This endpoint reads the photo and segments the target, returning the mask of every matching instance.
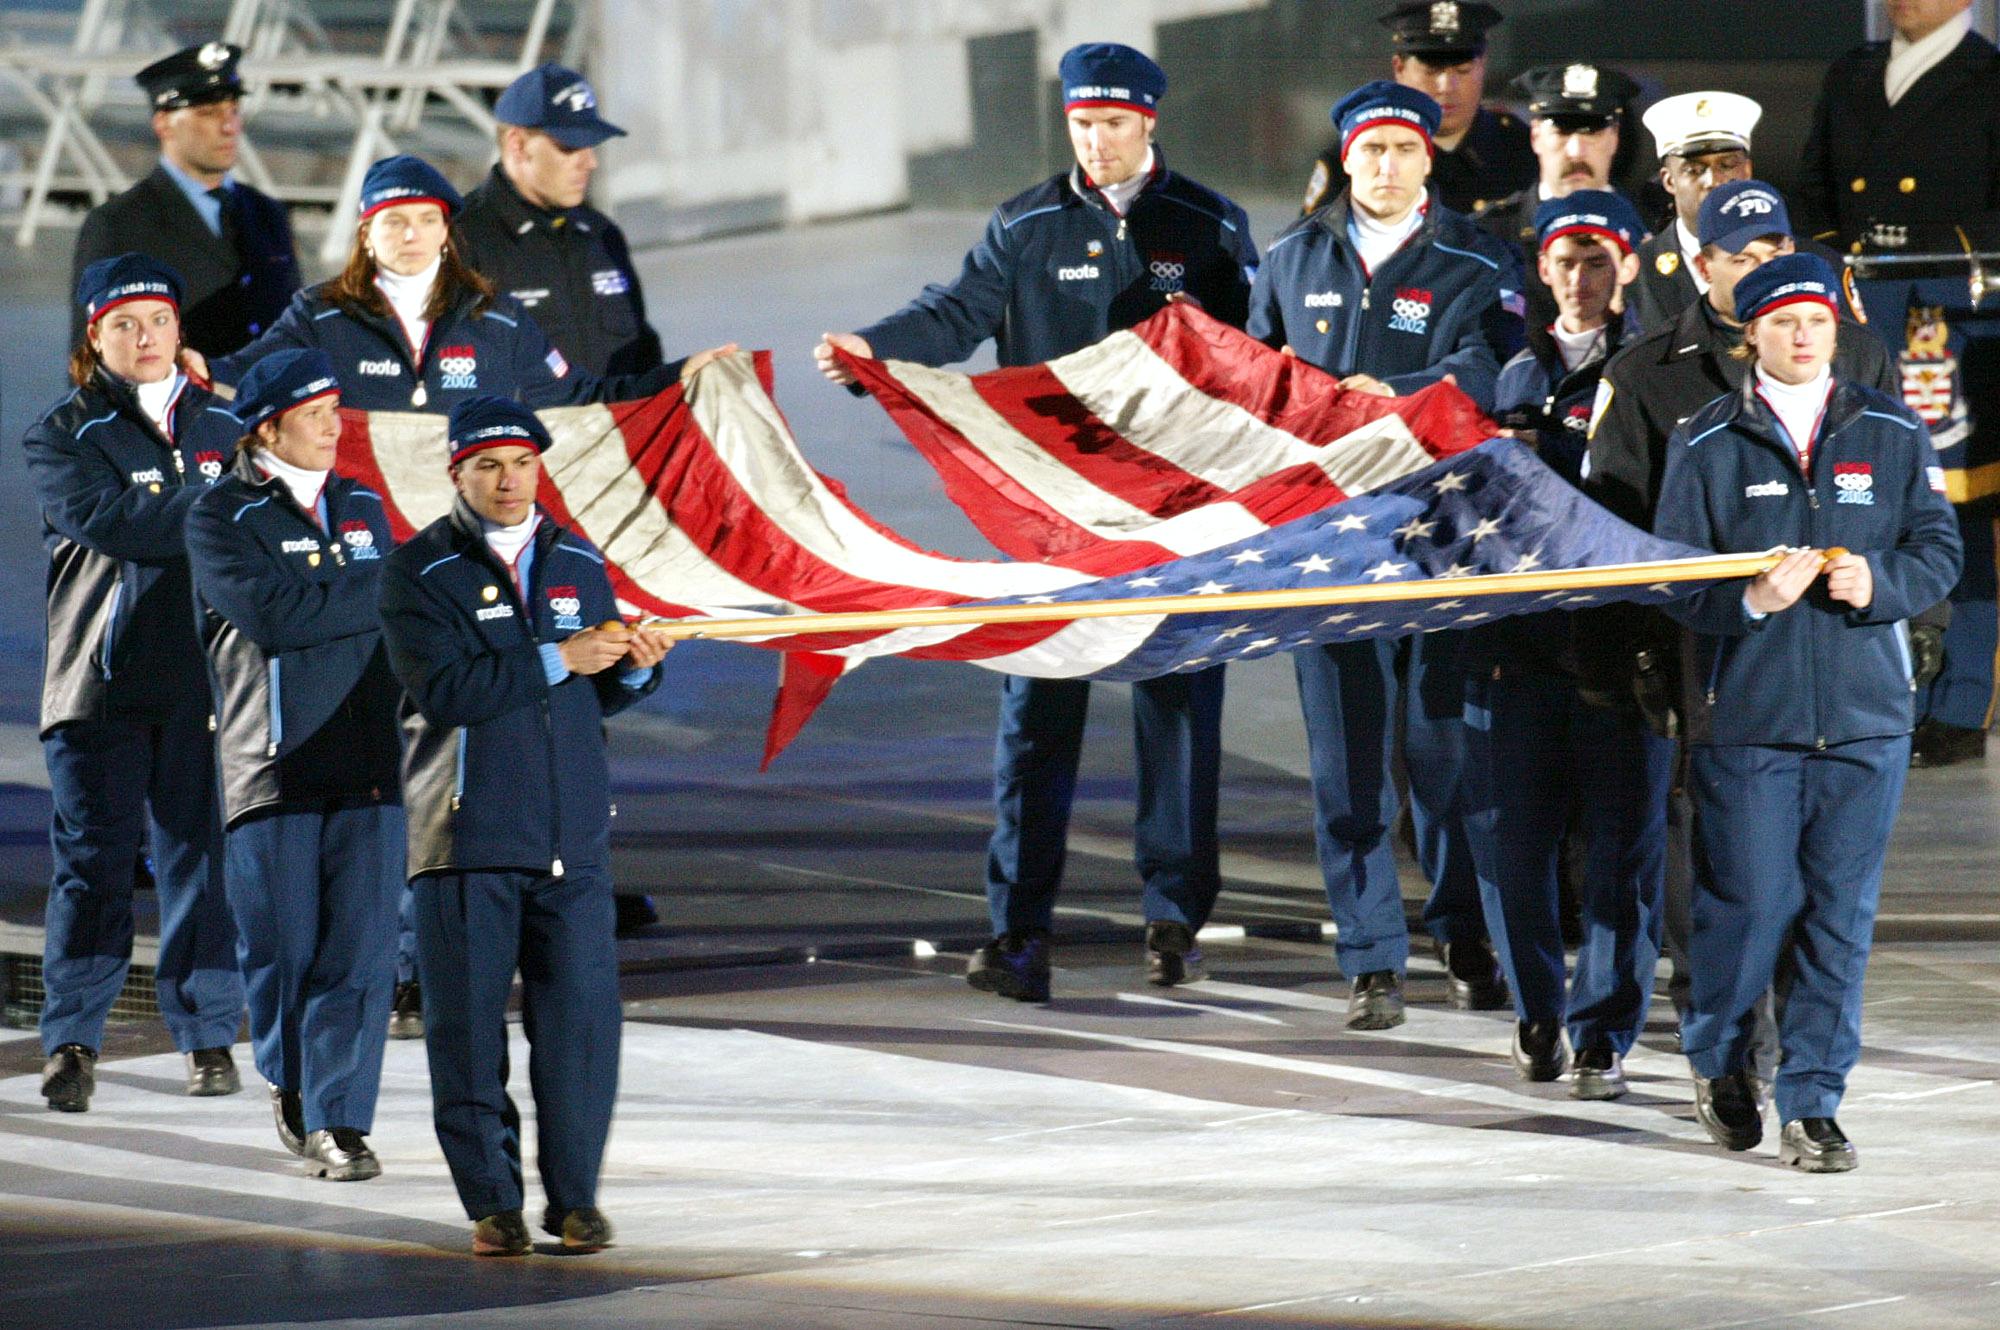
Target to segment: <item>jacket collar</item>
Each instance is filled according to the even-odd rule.
[[[1318,213],[1320,224],[1330,231],[1343,247],[1353,248],[1347,229],[1352,207],[1350,189],[1343,188],[1337,197]],[[1412,243],[1427,242],[1436,236],[1439,225],[1442,206],[1434,186],[1427,186],[1425,199],[1416,206],[1423,209],[1422,219],[1403,246],[1406,250]]]
[[[100,365],[93,376],[90,387],[101,394],[124,416],[141,426],[149,437],[163,445],[178,446],[178,440],[163,433],[142,407],[133,386]],[[173,414],[177,427],[184,429],[187,422],[208,405],[206,392],[190,377],[182,392]]]
[[[448,518],[454,542],[462,550],[475,550],[496,567],[498,563],[485,539],[482,519],[471,509],[461,495],[455,499]],[[538,557],[552,545],[562,530],[548,512],[537,505],[535,511],[542,518],[534,537]]]
[[[1544,326],[1537,325],[1527,328],[1527,343],[1550,376],[1551,385],[1560,385],[1571,373],[1580,373],[1608,363],[1635,330],[1632,311],[1628,308],[1622,317],[1613,317],[1608,320],[1603,354],[1575,370],[1570,370],[1564,365],[1558,344],[1550,330]]]
[[[289,486],[278,476],[266,473],[256,462],[254,450],[238,447],[229,475],[254,489],[271,491],[298,516],[318,527],[317,517],[298,503]],[[336,470],[330,470],[321,492],[321,501],[326,505],[329,527],[334,521],[342,498],[351,482]]]
[[[1731,418],[1737,423],[1796,457],[1796,452],[1777,420],[1775,414],[1757,391],[1755,372],[1747,367],[1741,384],[1731,395]],[[1854,383],[1835,373],[1819,432],[1819,440],[1824,440],[1859,416],[1866,408],[1866,400]],[[1815,458],[1820,454],[1816,442],[1813,451]]]
[[[500,164],[496,163],[491,169],[488,182],[496,212],[510,235],[523,235],[536,229],[554,232],[578,231],[587,232],[592,228],[580,209],[548,209],[532,203],[523,196],[507,176]]]
[[[1072,164],[1067,174],[1068,196],[1081,203],[1107,213],[1111,210],[1102,192],[1086,180],[1080,164]],[[1128,217],[1139,201],[1161,187],[1168,175],[1165,151],[1157,142],[1150,147],[1153,154],[1153,168],[1127,210]]]

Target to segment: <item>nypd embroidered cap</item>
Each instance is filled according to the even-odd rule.
[[[246,431],[321,397],[339,394],[340,386],[331,357],[317,348],[288,348],[259,359],[245,372],[237,385],[231,412],[241,421]]]
[[[179,309],[182,292],[179,276],[173,268],[139,252],[126,254],[99,260],[87,266],[79,276],[75,296],[85,312],[86,323],[93,323],[113,306],[137,300],[163,300]]]
[[[1402,0],[1380,15],[1377,20],[1391,31],[1394,52],[1425,57],[1452,57],[1459,62],[1480,55],[1486,48],[1486,31],[1505,20],[1501,12],[1491,4],[1465,0]]]
[[[1332,108],[1331,118],[1339,133],[1343,160],[1353,139],[1370,128],[1385,125],[1398,125],[1421,132],[1428,147],[1441,121],[1441,108],[1435,100],[1421,91],[1388,80],[1376,80],[1354,90]]]
[[[1516,77],[1510,85],[1527,98],[1531,117],[1556,121],[1561,128],[1594,129],[1613,124],[1629,101],[1640,91],[1638,83],[1620,71],[1586,63],[1573,63],[1533,68]]]
[[[1098,106],[1127,106],[1149,116],[1157,114],[1157,104],[1166,92],[1167,80],[1163,69],[1149,57],[1132,47],[1113,43],[1088,43],[1071,48],[1061,59],[1058,72],[1063,89],[1064,109]]]
[[[531,446],[540,454],[552,446],[551,436],[530,408],[510,399],[491,395],[466,398],[451,408],[447,425],[451,466],[478,452],[495,447]]]
[[[1715,246],[1730,254],[1740,253],[1750,242],[1776,234],[1791,235],[1791,225],[1786,204],[1776,189],[1760,180],[1731,181],[1717,187],[1704,199],[1699,212],[1696,230],[1698,242],[1704,247]]]
[[[626,131],[600,118],[595,90],[580,73],[554,63],[546,63],[520,76],[502,92],[493,109],[496,120],[502,124],[541,130],[569,149],[593,148],[611,137],[626,135]]]
[[[448,218],[461,209],[462,199],[458,192],[442,174],[420,158],[405,154],[379,160],[370,166],[364,176],[359,203],[361,219],[365,219],[387,207],[415,203],[433,203],[441,207]]]
[[[1602,190],[1577,190],[1566,196],[1544,200],[1537,207],[1534,218],[1539,248],[1544,249],[1562,236],[1582,234],[1614,242],[1622,254],[1631,254],[1648,234],[1634,206],[1621,194]]]
[[[1681,94],[1664,98],[1647,109],[1641,119],[1654,138],[1658,157],[1674,155],[1689,156],[1733,149],[1747,151],[1751,145],[1751,136],[1763,113],[1761,105],[1749,97],[1727,92],[1710,91]]]
[[[243,96],[243,86],[237,67],[244,48],[233,44],[215,41],[183,49],[147,66],[135,75],[135,80],[142,88],[153,111],[164,111],[235,98]]]
[[[1744,324],[1785,305],[1803,302],[1821,303],[1838,315],[1838,281],[1830,265],[1814,253],[1795,253],[1774,258],[1748,273],[1737,284],[1734,294],[1737,319]]]

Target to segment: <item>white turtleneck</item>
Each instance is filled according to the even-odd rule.
[[[1393,222],[1382,222],[1356,206],[1349,209],[1349,235],[1367,271],[1371,274],[1396,252],[1423,223],[1425,212],[1424,204],[1422,199],[1401,218]]]
[[[407,276],[394,273],[378,265],[376,284],[387,299],[406,335],[413,353],[420,352],[424,346],[430,324],[423,315],[435,280],[441,268],[441,255],[419,273]]]
[[[164,379],[151,383],[134,383],[133,388],[142,410],[161,432],[171,438],[170,419],[173,407],[188,381],[178,369]]]
[[[312,470],[294,465],[279,457],[267,447],[259,447],[253,457],[259,469],[268,477],[275,477],[283,482],[301,508],[320,519],[324,526],[324,516],[318,508],[329,470]]]
[[[1095,186],[1121,218],[1127,213],[1132,202],[1150,178],[1155,168],[1154,150],[1149,146],[1144,160],[1137,171],[1129,178],[1115,184]]]
[[[1799,456],[1803,469],[1809,464],[1815,434],[1832,386],[1830,366],[1823,366],[1814,378],[1800,384],[1788,384],[1770,375],[1760,364],[1755,370],[1757,391],[1777,416]]]
[[[1603,355],[1608,328],[1604,325],[1582,332],[1572,332],[1566,329],[1560,317],[1549,329],[1567,371],[1572,371]]]
[[[1677,215],[1675,221],[1676,237],[1683,257],[1685,269],[1700,295],[1706,296],[1710,284],[1701,274],[1693,261],[1701,248],[1698,238]]]
[[[1972,27],[1972,14],[1967,10],[1945,21],[1937,30],[1912,43],[1899,34],[1892,38],[1889,57],[1885,70],[1884,88],[1887,101],[1894,107],[1916,81],[1945,59],[1963,40]]]
[[[489,548],[514,574],[517,586],[525,599],[525,589],[531,563],[522,562],[523,552],[530,544],[541,519],[539,512],[531,512],[529,517],[514,526],[504,526],[482,518],[482,526]]]

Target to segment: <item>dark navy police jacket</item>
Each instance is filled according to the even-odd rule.
[[[330,474],[323,493],[327,526],[299,505],[283,481],[266,477],[246,452],[227,476],[194,503],[186,534],[200,629],[213,685],[226,824],[233,826],[257,811],[394,802],[399,798],[397,708],[400,695],[381,645],[378,603],[382,564],[393,543],[381,496],[350,478]]]
[[[1837,376],[1805,475],[1791,441],[1754,389],[1754,374],[1741,389],[1713,400],[1676,429],[1671,437],[1655,528],[1662,537],[1721,552],[1753,552],[1783,546],[1848,549],[1867,558],[1874,582],[1872,603],[1862,610],[1828,598],[1823,579],[1787,610],[1754,620],[1743,606],[1744,580],[1724,583],[1669,606],[1669,612],[1696,631],[1697,698],[1710,713],[1690,715],[1690,739],[1711,744],[1823,747],[1848,741],[1907,733],[1913,728],[1914,690],[1905,621],[1945,597],[1958,579],[1961,541],[1925,427],[1900,401]]]
[[[212,395],[189,382],[170,417],[174,438],[164,437],[144,413],[130,385],[100,369],[91,381],[50,410],[24,437],[28,467],[43,515],[47,552],[47,647],[40,722],[42,736],[66,722],[120,717],[159,721],[193,705],[207,711],[208,689],[194,623],[183,527],[190,509],[229,464],[242,426]]]
[[[990,336],[1002,366],[1034,365],[1077,350],[1158,312],[1172,293],[1183,292],[1220,320],[1241,328],[1256,254],[1246,214],[1228,198],[1165,168],[1164,153],[1155,146],[1155,170],[1121,219],[1075,167],[1001,204],[952,283],[931,285],[899,312],[858,331],[876,357],[941,366],[965,359]]]
[[[1268,248],[1253,289],[1247,332],[1274,347],[1289,345],[1300,358],[1339,377],[1365,372],[1404,396],[1453,373],[1459,388],[1490,412],[1500,366],[1521,345],[1520,280],[1512,250],[1463,216],[1432,203],[1415,234],[1372,275],[1367,273],[1348,236],[1349,196],[1345,191],[1332,202],[1292,224]]]
[[[489,550],[478,517],[462,503],[388,556],[380,606],[391,666],[403,686],[404,787],[409,829],[408,875],[514,869],[553,875],[608,866],[610,790],[603,720],[649,693],[661,678],[656,668],[638,688],[624,685],[618,665],[591,677],[569,675],[549,685],[539,647],[620,616],[601,555],[587,540],[544,516],[537,533],[526,604],[516,592],[512,575]]]
[[[680,361],[644,374],[600,379],[568,363],[515,300],[498,295],[484,311],[468,295],[431,326],[420,356],[413,351],[394,313],[351,312],[336,305],[316,287],[299,292],[278,322],[258,340],[235,355],[211,359],[208,370],[216,381],[234,384],[257,359],[288,347],[315,347],[331,356],[342,390],[342,406],[354,409],[446,413],[461,399],[481,395],[507,396],[536,408],[646,397],[678,381]],[[424,401],[414,401],[417,385],[424,387]]]

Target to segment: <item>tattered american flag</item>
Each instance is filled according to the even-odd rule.
[[[981,603],[1029,603],[1440,578],[1430,600],[1343,618],[1340,611],[1270,611],[1258,617],[1186,615],[918,628],[759,639],[788,661],[766,759],[787,742],[843,669],[880,655],[965,661],[1000,672],[1047,677],[1142,678],[1306,644],[1469,624],[1550,601],[1466,604],[1446,583],[1489,572],[1667,561],[1699,553],[1652,539],[1592,505],[1515,442],[1478,445],[1492,425],[1449,384],[1396,400],[1345,392],[1326,374],[1279,354],[1180,303],[1135,328],[1047,365],[968,376],[896,362],[855,362],[867,383],[943,477],[949,494],[1011,560],[959,560],[924,550],[868,516],[808,463],[771,395],[767,352],[717,360],[686,386],[637,402],[542,411],[553,438],[540,498],[554,519],[580,530],[606,553],[615,590],[631,612],[677,618],[799,614]],[[435,415],[350,414],[339,467],[382,493],[399,540],[447,510],[453,498],[442,419]],[[1636,572],[1633,587],[1594,598],[1663,598]]]

